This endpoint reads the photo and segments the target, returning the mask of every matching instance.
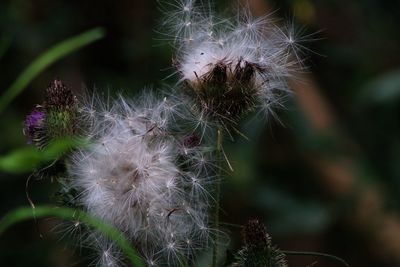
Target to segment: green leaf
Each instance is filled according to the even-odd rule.
[[[33,146],[15,150],[9,154],[4,156],[0,157],[0,171],[11,173],[21,173],[30,172],[38,168],[44,164],[49,163],[57,159],[62,155],[68,151],[75,147],[79,147],[86,146],[88,143],[84,140],[76,138],[66,138],[52,141],[44,150],[40,150]]]
[[[8,228],[17,223],[23,221],[36,218],[55,217],[66,220],[71,220],[75,221],[77,220],[97,230],[115,243],[122,251],[134,267],[144,267],[143,261],[127,239],[122,233],[114,227],[91,215],[85,212],[73,209],[47,206],[38,206],[33,209],[30,207],[25,207],[19,208],[10,212],[3,217],[0,222],[0,235],[5,232]]]
[[[31,171],[35,169],[43,160],[42,155],[40,151],[33,147],[28,147],[30,148],[25,148],[16,150],[5,156],[0,157],[0,170],[4,172],[13,173],[22,173]]]
[[[70,137],[66,137],[64,138],[55,140],[48,145],[44,151],[43,149],[44,158],[50,161],[54,160],[60,157],[60,156],[74,148],[81,147],[85,147],[89,145],[89,144],[88,140],[82,138]]]
[[[54,46],[42,54],[27,67],[19,76],[14,82],[3,94],[0,99],[0,113],[5,109],[16,96],[22,92],[33,79],[49,66],[60,59],[73,52],[105,36],[105,31],[101,28],[96,28],[66,40]]]

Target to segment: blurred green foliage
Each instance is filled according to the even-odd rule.
[[[66,40],[56,45],[43,53],[26,68],[18,77],[15,81],[0,97],[0,113],[5,109],[16,96],[22,92],[31,81],[45,69],[53,63],[65,56],[103,37],[104,33],[101,28],[97,28],[81,34]]]

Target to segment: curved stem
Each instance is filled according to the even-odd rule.
[[[18,77],[11,86],[2,93],[0,100],[0,114],[9,105],[11,101],[21,93],[35,77],[39,75],[44,70],[51,65],[62,58],[90,44],[91,43],[104,37],[106,32],[101,28],[96,28],[65,40],[57,44],[43,53],[28,66]]]
[[[343,259],[339,257],[329,254],[325,253],[313,252],[295,251],[286,251],[282,250],[280,251],[286,255],[290,255],[307,256],[315,256],[328,258],[335,261],[339,262],[343,265],[347,267],[350,267],[350,265]]]
[[[131,245],[128,239],[124,235],[123,233],[113,226],[83,211],[76,210],[69,208],[65,208],[46,206],[38,206],[34,208],[26,207],[19,208],[8,213],[0,220],[0,235],[13,225],[19,222],[34,218],[34,219],[46,217],[55,217],[67,220],[79,220],[103,234],[114,242],[126,256],[133,266],[138,267],[144,267],[145,265],[137,252]]]
[[[221,175],[221,168],[218,168],[218,177],[216,183],[215,199],[216,203],[215,202],[214,224],[215,232],[214,241],[213,254],[212,263],[212,267],[217,267],[218,259],[218,250],[219,236],[218,238],[219,230],[219,226],[220,208],[220,204],[221,184],[220,179],[218,179]],[[218,127],[217,132],[217,142],[216,146],[217,150],[217,160],[220,160],[222,157],[222,139],[223,141],[222,131],[221,127]]]

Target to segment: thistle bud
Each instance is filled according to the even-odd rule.
[[[261,223],[260,223],[258,219],[250,219],[245,226],[242,233],[244,241],[244,242],[247,246],[258,247],[260,248],[270,246],[271,244],[271,239],[266,230],[265,226]]]
[[[46,91],[46,95],[45,100],[42,105],[37,105],[30,114],[26,117],[25,122],[24,134],[28,137],[28,142],[35,144],[38,148],[42,148],[46,146],[48,142],[54,139],[67,136],[74,136],[77,132],[77,126],[78,108],[77,99],[70,89],[65,86],[60,80],[56,79],[51,82]]]
[[[44,102],[44,106],[48,114],[46,121],[47,129],[49,137],[53,139],[56,138],[75,135],[77,131],[77,100],[75,96],[70,89],[65,86],[60,80],[56,79],[51,82],[46,91],[46,97]]]
[[[243,230],[243,238],[245,243],[243,247],[236,256],[236,262],[231,266],[240,267],[256,267],[260,266],[269,267],[287,267],[285,256],[278,248],[272,245],[270,236],[268,234],[264,225],[260,223],[258,219],[250,219],[246,225]]]

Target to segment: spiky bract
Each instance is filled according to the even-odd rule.
[[[256,219],[250,219],[246,225],[243,230],[243,238],[245,243],[242,249],[237,253],[236,258],[236,263],[232,266],[241,267],[287,267],[285,256],[280,250],[271,243],[271,239],[266,230],[265,226]]]

